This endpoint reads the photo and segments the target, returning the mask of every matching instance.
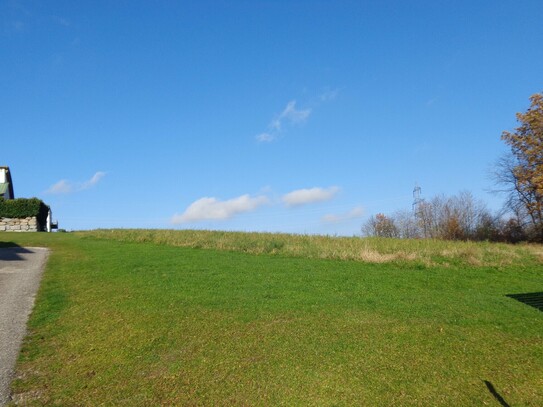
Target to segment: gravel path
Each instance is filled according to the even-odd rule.
[[[49,250],[42,248],[29,248],[15,247],[13,248],[0,248],[0,406],[4,406],[10,399],[9,395],[10,383],[13,377],[15,363],[17,359],[21,344],[26,332],[26,323],[33,306],[35,297]]]

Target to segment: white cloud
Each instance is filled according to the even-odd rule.
[[[311,112],[311,109],[307,109],[297,110],[296,107],[296,101],[293,100],[289,102],[283,111],[276,120],[278,120],[280,126],[282,121],[287,120],[295,124],[301,123],[307,120]]]
[[[282,200],[287,206],[292,207],[312,203],[326,201],[331,199],[339,192],[340,188],[336,186],[333,186],[328,188],[322,188],[316,187],[308,189],[302,189],[296,190],[286,194],[282,198]]]
[[[339,93],[339,89],[334,89],[330,90],[330,89],[321,93],[319,96],[320,101],[323,102],[332,101],[336,99]]]
[[[262,142],[270,142],[274,141],[277,137],[276,135],[273,135],[269,133],[264,132],[256,136],[257,141]]]
[[[87,189],[92,187],[96,185],[106,174],[105,172],[98,171],[88,180],[82,183],[79,188],[81,190]]]
[[[280,114],[275,118],[271,122],[268,126],[268,131],[260,134],[255,137],[258,142],[269,142],[278,138],[284,128],[284,123],[295,125],[300,124],[306,121],[311,113],[311,108],[303,109],[296,109],[296,100],[293,100],[289,102]]]
[[[260,196],[252,197],[246,194],[229,200],[221,201],[213,197],[205,197],[197,200],[190,205],[181,215],[175,214],[172,218],[172,223],[176,224],[190,222],[205,220],[223,220],[228,219],[240,213],[252,211],[261,206],[269,203],[269,199],[265,196]]]
[[[63,179],[52,185],[46,192],[52,194],[64,194],[72,192],[74,188],[73,184],[68,181]]]
[[[281,132],[282,128],[281,130],[282,125],[281,120],[280,121],[277,117],[276,119],[272,120],[268,127],[271,131],[280,132]]]
[[[362,217],[364,213],[363,207],[357,206],[349,211],[349,212],[337,215],[333,214],[328,214],[322,217],[322,221],[329,223],[336,223],[350,220]]]
[[[72,26],[71,25],[70,21],[62,17],[56,16],[52,15],[54,16],[51,16],[52,21],[61,26],[68,27]]]
[[[82,182],[72,182],[68,180],[64,179],[59,181],[51,186],[46,192],[50,194],[66,194],[74,192],[79,191],[85,190],[95,186],[107,173],[98,170],[89,180]]]

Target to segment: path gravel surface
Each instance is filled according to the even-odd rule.
[[[41,277],[48,254],[48,250],[43,248],[32,248],[15,247],[11,248],[0,248],[0,407],[10,402],[10,384],[14,374],[14,368],[23,339],[26,333],[26,324],[34,303],[34,299],[39,286]]]

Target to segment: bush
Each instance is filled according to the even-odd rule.
[[[49,208],[44,202],[37,198],[21,198],[10,200],[6,200],[2,198],[0,201],[0,217],[9,218],[16,218],[37,217],[38,223],[40,225],[45,225],[47,219]]]

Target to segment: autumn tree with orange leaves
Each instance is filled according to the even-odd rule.
[[[496,179],[498,183],[504,185],[508,194],[507,205],[525,225],[533,240],[543,242],[543,94],[539,93],[530,97],[531,107],[524,113],[517,113],[516,117],[520,125],[512,132],[504,131],[501,138],[511,149],[511,155],[499,161],[496,173]]]

